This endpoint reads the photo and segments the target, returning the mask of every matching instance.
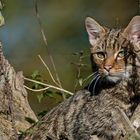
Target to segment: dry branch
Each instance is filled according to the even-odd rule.
[[[36,15],[40,28],[43,40],[44,43],[46,47],[48,55],[52,65],[54,73],[55,73],[56,80],[53,81],[56,81],[57,79],[57,82],[55,82],[61,89],[62,87],[62,85],[58,74],[56,68],[53,57],[52,56],[50,52],[48,47],[47,38],[45,34],[44,28],[43,28],[41,19],[39,13],[38,7],[37,0],[34,0],[35,10]],[[62,91],[63,99],[66,99],[65,95]]]
[[[61,91],[71,95],[73,95],[73,93],[62,88],[61,88],[48,84],[38,81],[24,77],[25,80],[35,83],[45,86],[47,87],[45,88],[50,88],[55,89],[59,91]],[[32,89],[26,86],[24,87],[32,91]]]

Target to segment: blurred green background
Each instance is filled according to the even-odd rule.
[[[47,37],[48,47],[54,59],[55,63],[63,88],[64,88],[73,92],[76,75],[76,68],[70,63],[78,61],[77,56],[76,58],[72,53],[79,52],[82,50],[90,52],[89,51],[90,46],[85,28],[84,22],[86,17],[88,16],[92,17],[96,20],[102,25],[112,28],[113,27],[125,27],[133,16],[139,14],[138,4],[138,0],[69,0],[38,0],[38,5],[39,11],[44,29]],[[5,6],[3,12],[4,17],[7,24],[0,29],[0,38],[3,44],[3,48],[5,56],[16,70],[17,71],[23,71],[25,76],[30,76],[34,70],[39,70],[44,79],[49,83],[53,84],[52,83],[48,74],[42,63],[37,56],[39,53],[45,61],[50,64],[45,46],[42,39],[40,29],[35,13],[33,0],[5,0],[4,2]],[[45,109],[49,110],[49,109],[57,104],[61,99],[47,99],[39,103],[36,96],[38,93],[29,92],[29,98],[30,104],[33,110],[37,113]],[[87,76],[91,73],[89,57],[87,57],[85,61],[89,64],[83,71],[85,76]]]

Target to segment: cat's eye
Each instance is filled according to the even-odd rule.
[[[126,54],[124,50],[121,50],[118,54],[117,56],[120,58],[124,58]]]
[[[98,58],[103,59],[101,60],[105,59],[105,53],[103,52],[97,52],[96,54]]]

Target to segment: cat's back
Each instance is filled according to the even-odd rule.
[[[116,107],[119,106],[124,109],[124,104],[120,104],[120,102],[112,97],[112,95],[107,93],[106,91],[101,94],[97,96],[93,96],[91,97],[88,91],[84,90],[82,90],[77,93],[66,101],[62,103],[58,106],[49,112],[43,119],[43,123],[40,122],[36,127],[37,128],[36,133],[34,136],[34,140],[36,138],[40,138],[40,140],[44,140],[45,138],[44,132],[47,135],[51,135],[58,139],[76,140],[80,139],[81,140],[86,140],[91,138],[91,135],[104,135],[104,137],[108,140],[109,137],[112,137],[112,133],[111,131],[116,129],[118,127],[116,123],[112,118],[112,112],[114,116],[116,111]],[[38,126],[42,131],[38,131]]]

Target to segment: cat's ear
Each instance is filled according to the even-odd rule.
[[[123,33],[124,37],[125,37],[131,41],[133,42],[133,41],[137,42],[140,41],[140,16],[135,16],[135,18],[134,16],[128,25],[125,29]]]
[[[86,30],[87,30],[89,37],[90,44],[93,46],[95,45],[100,36],[100,34],[105,32],[104,28],[100,25],[93,19],[89,17],[87,17],[85,21]]]

